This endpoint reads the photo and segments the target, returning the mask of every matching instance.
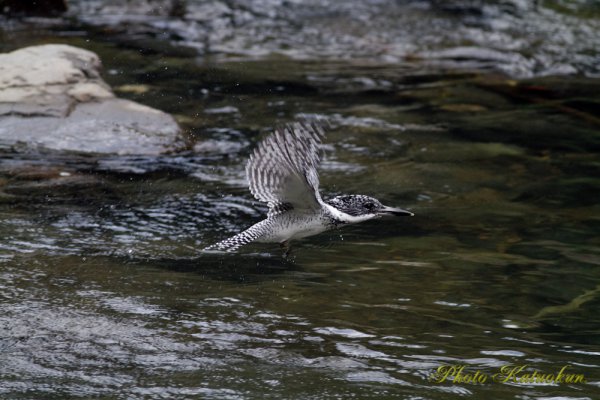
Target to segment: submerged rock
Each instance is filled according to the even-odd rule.
[[[92,153],[139,154],[158,154],[178,149],[183,145],[178,125],[171,116],[161,111],[127,100],[116,98],[110,88],[100,77],[101,62],[97,55],[89,51],[66,45],[44,45],[25,48],[6,54],[0,54],[0,144],[11,146],[25,142],[26,148],[39,147],[56,150]]]

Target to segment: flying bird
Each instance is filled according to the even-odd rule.
[[[246,167],[246,174],[250,190],[257,200],[267,203],[269,209],[266,218],[238,234],[208,247],[204,250],[233,251],[251,242],[280,243],[288,255],[290,241],[318,234],[328,230],[377,218],[384,215],[413,216],[411,212],[402,209],[385,206],[375,198],[364,195],[343,195],[334,197],[326,201],[320,195],[317,168],[320,162],[319,149],[324,133],[320,125],[296,122],[278,129],[259,144],[250,157]]]

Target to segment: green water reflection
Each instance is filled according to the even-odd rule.
[[[0,395],[9,398],[462,398],[527,399],[548,398],[589,399],[599,396],[600,209],[598,203],[600,180],[598,108],[600,85],[595,79],[555,78],[520,81],[475,72],[423,71],[412,65],[378,67],[269,60],[250,62],[215,62],[147,56],[101,43],[72,38],[66,41],[97,51],[105,63],[105,77],[120,95],[174,113],[185,128],[190,151],[148,159],[4,153],[0,167],[0,350],[2,354]],[[265,210],[245,189],[243,167],[250,150],[277,123],[310,116],[326,116],[332,120],[321,174],[323,194],[366,193],[415,212],[415,218],[382,219],[295,243],[293,262],[282,260],[278,246],[254,245],[235,255],[202,254],[199,249],[257,221]],[[587,378],[587,384],[528,385],[489,383],[476,385],[429,382],[429,375],[442,364],[462,364],[491,375],[510,362],[550,373],[567,364]],[[63,169],[89,179],[84,189],[48,179]],[[235,112],[205,113],[205,109],[237,108]]]

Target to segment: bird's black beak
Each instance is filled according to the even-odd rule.
[[[414,213],[413,213],[409,211],[398,208],[389,207],[385,207],[379,212],[382,214],[389,214],[397,216],[414,216]]]

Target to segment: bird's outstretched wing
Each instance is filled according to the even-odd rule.
[[[269,207],[269,216],[290,208],[311,210],[320,208],[322,202],[319,192],[319,182],[317,167],[320,161],[319,152],[319,146],[324,135],[323,131],[319,126],[301,123],[294,123],[278,129],[261,143],[251,156],[246,167],[246,172],[251,193],[259,200],[267,203]]]

